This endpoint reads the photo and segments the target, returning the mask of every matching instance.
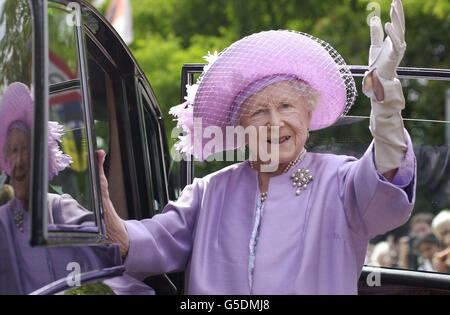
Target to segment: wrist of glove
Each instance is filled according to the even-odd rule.
[[[399,167],[407,149],[406,140],[404,133],[404,126],[401,112],[404,108],[405,102],[400,81],[396,77],[392,80],[387,80],[379,77],[379,81],[382,86],[384,97],[383,101],[378,101],[376,97],[371,97],[371,103],[370,130],[374,139],[375,153],[375,164],[378,171],[383,174]],[[369,81],[368,77],[372,72],[370,71],[366,73],[363,82]],[[374,94],[372,86],[369,92],[367,85],[362,88],[366,88],[367,93]]]
[[[371,103],[385,104],[385,111],[398,112],[404,109],[405,105],[405,101],[403,95],[400,79],[399,81],[397,77],[393,77],[392,79],[385,79],[378,75],[378,70],[375,74],[373,69],[365,72],[362,82],[362,90],[365,95],[371,99]],[[376,97],[382,94],[382,98]],[[374,80],[375,75],[378,79]]]

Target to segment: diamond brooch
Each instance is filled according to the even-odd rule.
[[[293,184],[292,185],[297,188],[296,190],[296,194],[297,196],[301,194],[302,189],[306,190],[308,185],[312,180],[313,182],[313,176],[311,175],[309,170],[304,168],[301,168],[291,175],[291,179],[293,180]]]
[[[21,210],[14,209],[14,219],[16,227],[18,228],[20,232],[24,232],[23,225],[24,220],[24,216]]]

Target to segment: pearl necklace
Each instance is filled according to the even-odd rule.
[[[307,152],[305,148],[303,148],[303,149],[297,156],[294,160],[290,161],[283,171],[283,174],[286,173],[295,165],[301,160],[303,159]],[[252,169],[257,170],[256,166],[254,161],[249,161],[250,166]]]
[[[297,173],[292,175],[292,178],[294,182],[293,185],[298,188],[295,195],[299,195],[301,191],[301,188],[306,189],[307,185],[311,180],[312,182],[312,176],[309,175],[309,171],[308,169],[306,175],[307,173],[308,182],[303,182],[303,173],[300,180],[299,181],[297,176],[300,171],[299,169]],[[307,152],[305,148],[303,148],[303,150],[299,153],[295,159],[288,163],[288,164],[284,170],[283,169],[283,174],[287,173],[289,170],[301,160],[303,159]],[[266,191],[267,192],[262,192],[260,197],[261,205],[264,203],[267,198],[268,192]],[[249,161],[250,166],[252,169],[257,170],[254,161]],[[302,169],[301,170],[302,173],[306,170]]]
[[[303,159],[307,152],[305,148],[303,148],[303,149],[295,159],[290,162],[289,163],[283,172],[284,173],[286,173],[295,165],[301,160]]]

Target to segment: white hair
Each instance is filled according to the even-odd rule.
[[[431,226],[433,232],[437,238],[441,241],[442,239],[443,233],[448,229],[450,229],[450,210],[448,209],[443,209],[433,220]]]
[[[309,85],[303,81],[298,79],[294,79],[292,80],[287,80],[288,83],[293,87],[301,91],[301,93],[306,99],[306,105],[308,110],[313,112],[316,108],[319,101],[320,93],[314,89]]]
[[[378,243],[377,243],[374,248],[370,258],[371,262],[371,265],[378,266],[380,266],[380,264],[379,260],[382,256],[383,255],[389,254],[389,245],[387,242],[383,241]]]

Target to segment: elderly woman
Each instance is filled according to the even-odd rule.
[[[31,247],[29,243],[31,232],[29,206],[31,154],[30,138],[33,115],[33,102],[28,87],[21,83],[17,82],[8,86],[3,95],[0,105],[0,165],[8,176],[14,191],[15,197],[0,208],[0,294],[27,294],[52,282],[68,276],[69,272],[67,269],[68,263],[79,262],[82,273],[102,266],[99,261],[109,261],[118,248],[59,247],[55,248]],[[69,195],[48,194],[47,198],[49,209],[49,224],[62,224],[74,226],[85,225],[91,226],[95,224],[93,214],[82,207]],[[71,157],[63,153],[59,148],[59,144],[62,134],[62,126],[55,122],[49,122],[48,129],[48,138],[49,180],[70,165]]]
[[[271,31],[255,34],[238,41],[221,53],[216,60],[205,68],[197,86],[191,88],[186,103],[173,109],[172,113],[178,116],[178,124],[185,130],[177,149],[202,159],[218,150],[216,145],[205,151],[208,143],[194,134],[214,125],[225,132],[228,125],[257,130],[254,137],[250,132],[245,136],[252,152],[250,161],[236,164],[200,179],[185,188],[178,200],[167,205],[163,213],[142,221],[122,221],[116,215],[108,196],[106,178],[101,174],[102,189],[108,233],[112,240],[120,244],[128,275],[141,279],[152,274],[185,270],[186,294],[355,294],[368,243],[371,238],[405,223],[413,207],[415,184],[415,160],[410,139],[404,129],[400,112],[404,105],[400,81],[396,78],[395,71],[405,51],[403,14],[401,1],[393,0],[391,14],[392,21],[385,28],[389,36],[384,42],[380,18],[373,18],[371,28],[372,42],[368,72],[364,79],[364,90],[373,100],[370,127],[374,141],[360,160],[347,156],[307,153],[305,146],[310,130],[317,130],[332,125],[353,103],[356,93],[353,79],[341,56],[328,44],[309,35],[290,31]],[[230,141],[224,149],[233,149],[237,144]],[[104,156],[102,152],[99,157],[101,166]],[[201,118],[201,126],[194,121]]]

